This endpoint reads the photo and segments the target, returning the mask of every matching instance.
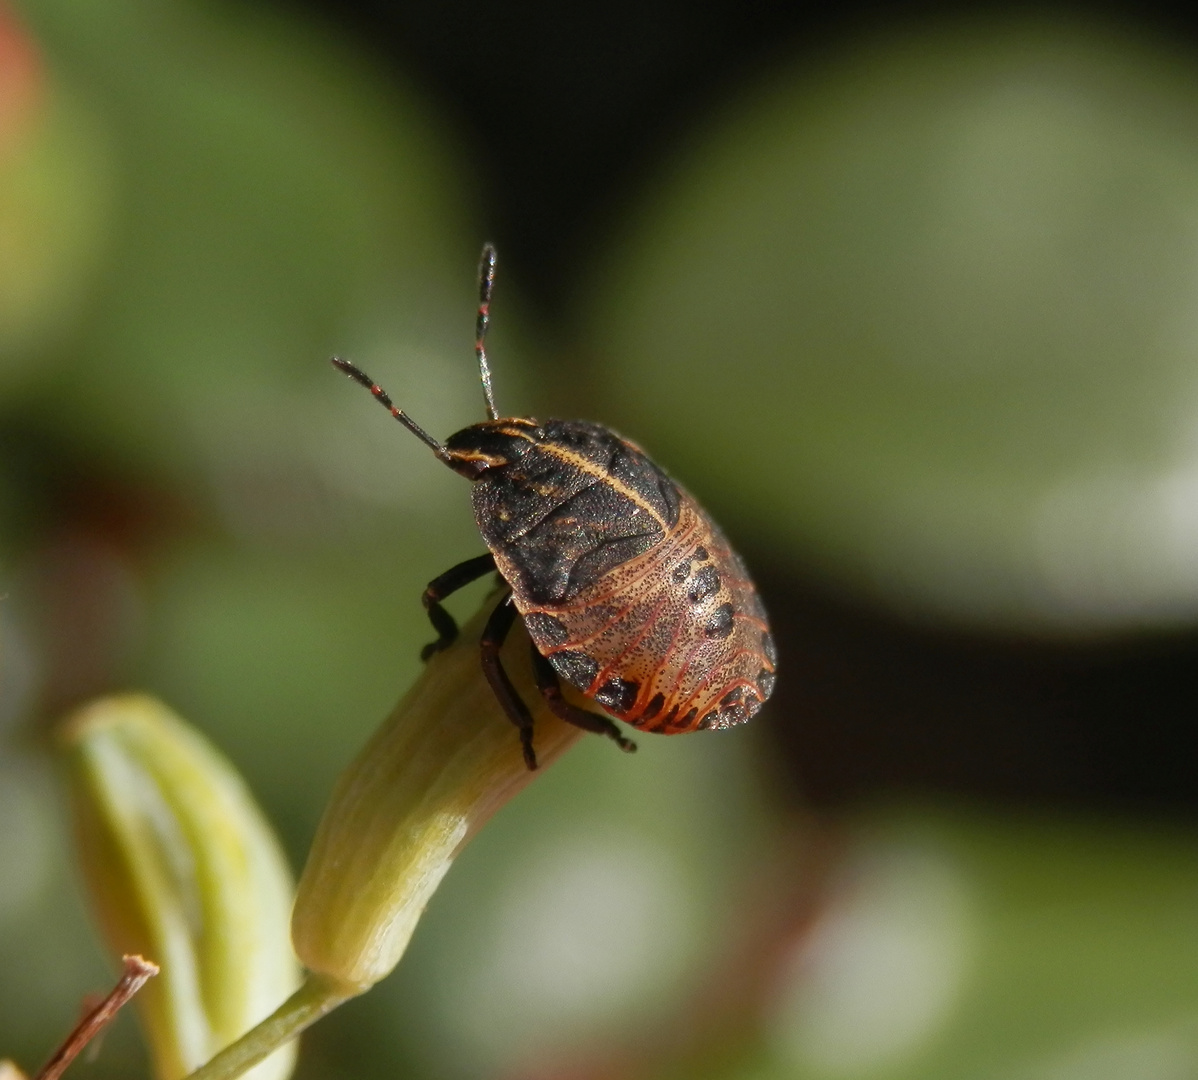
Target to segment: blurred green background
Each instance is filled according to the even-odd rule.
[[[20,0],[0,12],[0,1051],[35,1068],[110,973],[79,894],[50,743],[53,723],[82,699],[129,686],[157,693],[222,746],[253,786],[298,870],[335,775],[418,671],[424,583],[480,548],[464,485],[326,364],[333,352],[356,360],[440,437],[483,416],[471,351],[478,247],[492,238],[501,252],[491,352],[501,410],[602,420],[635,439],[709,506],[752,565],[779,634],[782,672],[771,706],[742,731],[641,741],[634,759],[590,738],[498,816],[447,877],[397,974],[307,1035],[300,1077],[1176,1080],[1198,1077],[1198,803],[1194,733],[1198,690],[1198,20],[1166,5],[969,12],[961,7],[631,2],[567,13],[554,5],[333,3]],[[145,1058],[127,1018],[75,1075],[141,1076]]]

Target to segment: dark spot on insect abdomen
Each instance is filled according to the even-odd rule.
[[[632,708],[640,688],[638,683],[617,678],[613,678],[604,683],[593,696],[595,701],[606,709],[618,714],[626,713]]]
[[[568,650],[549,654],[548,659],[557,674],[568,683],[583,691],[589,689],[599,671],[599,664],[595,659],[577,651]]]
[[[705,566],[697,571],[692,580],[688,595],[691,604],[698,604],[718,593],[721,587],[721,579],[713,566]]]
[[[732,632],[734,627],[733,614],[733,607],[731,603],[726,603],[719,606],[711,615],[704,628],[704,636],[713,639],[720,639],[728,637]]]
[[[543,642],[548,649],[566,644],[569,639],[569,633],[566,627],[558,618],[543,612],[531,612],[523,618],[530,633],[539,643]]]
[[[672,580],[678,584],[684,583],[691,575],[691,567],[693,563],[705,563],[711,558],[705,547],[699,545],[694,552],[676,565],[671,572]],[[696,573],[696,578],[705,573],[715,573],[714,567],[704,567]],[[718,583],[713,591],[718,591]]]

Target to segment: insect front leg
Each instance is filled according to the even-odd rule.
[[[558,677],[551,664],[536,648],[534,643],[532,647],[532,659],[535,677],[539,688],[550,709],[563,720],[587,731],[608,736],[626,752],[634,752],[637,745],[623,735],[613,720],[572,705],[564,699]]]
[[[440,601],[465,586],[495,569],[494,555],[489,553],[473,558],[455,566],[430,582],[423,594],[422,601],[431,622],[438,635],[437,640],[423,647],[421,654],[421,660],[428,660],[433,654],[446,648],[456,640],[458,633],[457,621],[441,606]]]
[[[536,770],[537,764],[533,741],[533,718],[527,706],[520,697],[500,661],[500,651],[517,614],[509,593],[496,607],[487,621],[480,639],[481,661],[484,673],[500,704],[518,730],[525,763],[530,770]]]

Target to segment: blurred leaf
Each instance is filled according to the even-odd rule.
[[[186,491],[192,502],[212,497],[233,526],[253,533],[293,531],[309,520],[321,524],[320,506],[345,494],[344,470],[328,463],[328,443],[361,441],[365,409],[329,407],[341,391],[325,361],[334,350],[352,355],[390,384],[433,431],[451,429],[478,412],[478,390],[469,359],[472,276],[478,241],[446,136],[416,96],[339,43],[336,35],[297,18],[188,0],[155,5],[129,0],[93,9],[55,0],[25,0],[24,11],[49,59],[54,82],[85,98],[115,160],[115,209],[88,319],[40,372],[42,398],[87,401],[62,433],[66,443],[101,444],[105,453]],[[409,468],[419,495],[436,465],[414,453]],[[60,423],[58,405],[43,411],[46,425]]]
[[[163,972],[138,998],[160,1080],[178,1080],[273,1010],[298,985],[298,969],[285,932],[293,894],[290,874],[273,834],[237,773],[206,741],[153,699],[133,696],[102,700],[75,714],[64,731],[70,766],[80,862],[95,906],[114,953],[141,953],[160,964]],[[295,1056],[291,1045],[252,1073],[259,1080],[281,1080],[290,1074]]]
[[[806,1080],[1184,1080],[1198,1072],[1198,840],[1189,828],[1140,826],[1046,815],[1011,817],[954,807],[916,808],[877,808],[853,821],[850,841],[817,920],[782,935],[765,978],[769,1004],[761,1016],[721,1044],[699,1043],[691,1053],[628,1070],[626,1076],[802,1078]]]
[[[81,320],[83,304],[94,286],[100,255],[107,240],[113,211],[113,154],[101,118],[63,84],[48,79],[39,45],[12,11],[4,8],[0,12],[0,392],[9,392],[36,371],[35,362],[68,334]]]
[[[594,404],[720,508],[733,533],[757,532],[785,559],[801,558],[892,603],[966,620],[1071,632],[1188,622],[1198,616],[1198,438],[1198,390],[1193,296],[1198,286],[1198,134],[1198,66],[1171,46],[1078,20],[997,17],[891,33],[810,70],[781,73],[719,115],[640,209],[637,224],[582,287],[595,339],[610,358]]]

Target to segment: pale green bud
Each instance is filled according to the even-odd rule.
[[[423,909],[459,851],[494,812],[536,776],[524,763],[517,731],[499,705],[480,668],[478,641],[483,623],[496,604],[492,601],[465,627],[455,646],[433,657],[415,685],[340,778],[322,820],[299,885],[292,921],[293,944],[305,966],[347,986],[363,990],[388,974],[402,956]],[[518,621],[505,648],[505,667],[535,718],[535,750],[542,770],[581,736],[580,730],[552,715],[532,681],[527,632]]]
[[[80,860],[100,922],[115,954],[140,953],[160,964],[162,971],[136,998],[159,1080],[178,1080],[274,1010],[298,985],[298,969],[286,935],[293,886],[286,862],[270,827],[237,772],[206,740],[153,698],[132,695],[101,700],[75,714],[65,727]],[[284,1080],[294,1066],[294,1042],[273,1054],[248,1074],[256,1080]]]

